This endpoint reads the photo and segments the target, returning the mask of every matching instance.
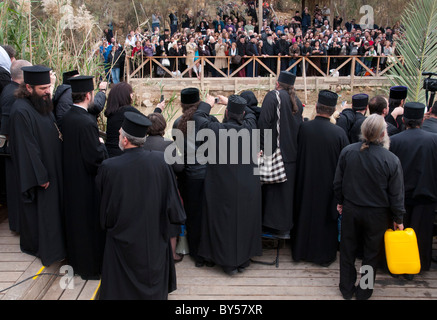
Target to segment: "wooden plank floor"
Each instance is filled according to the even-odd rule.
[[[315,264],[303,262],[292,262],[289,241],[280,249],[279,267],[252,263],[244,272],[231,276],[224,273],[219,266],[196,268],[193,261],[187,255],[181,263],[176,264],[178,289],[169,295],[169,300],[343,300],[338,288],[339,276],[339,258],[327,268]],[[377,273],[375,288],[371,300],[437,300],[437,264],[433,262],[431,270],[415,276],[410,282],[402,277],[394,278],[387,274],[381,272]],[[275,249],[264,249],[263,256],[254,258],[255,260],[268,261],[273,261],[276,255]],[[357,270],[361,264],[361,260],[357,260]]]
[[[99,286],[99,281],[84,281],[80,277],[74,276],[74,289],[62,289],[60,284],[64,272],[60,275],[60,268],[64,263],[56,263],[41,270],[42,265],[40,259],[30,255],[21,252],[19,244],[19,237],[16,233],[9,231],[8,219],[0,219],[0,300],[90,300],[94,298]],[[26,280],[39,272],[41,271],[41,275],[30,280]],[[2,290],[10,288],[4,291]]]
[[[339,274],[339,264],[338,259],[327,268],[310,263],[301,262],[297,263],[292,261],[289,243],[287,240],[281,247],[278,269],[273,265],[265,265],[252,263],[244,272],[231,276],[226,275],[219,266],[196,268],[190,256],[185,256],[183,261],[176,264],[177,278],[177,290],[169,295],[169,300],[343,300],[338,288]],[[62,289],[60,285],[62,277],[42,275],[35,280],[29,280],[12,288],[0,293],[0,300],[12,299],[17,300],[31,299],[36,300],[87,300],[98,299],[99,281],[85,281],[76,275],[73,279],[75,288],[67,289]],[[431,270],[415,276],[411,282],[402,277],[394,278],[387,274],[378,272],[372,300],[437,300],[437,263],[433,262]],[[39,259],[21,252],[19,246],[19,239],[18,235],[10,231],[7,220],[3,220],[0,224],[0,291],[36,274],[42,267]],[[254,259],[263,261],[273,261],[276,255],[275,248],[264,249],[263,256]],[[45,269],[44,273],[58,273],[62,263]],[[362,261],[357,260],[357,269]],[[437,240],[433,245],[437,250]]]

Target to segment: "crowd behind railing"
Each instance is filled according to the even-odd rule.
[[[132,30],[126,36],[115,38],[110,26],[105,30],[99,52],[105,66],[105,74],[110,82],[117,83],[124,79],[125,75],[136,77],[219,77],[228,76],[237,70],[236,77],[263,77],[286,69],[299,76],[326,76],[335,71],[337,76],[361,76],[378,73],[396,61],[396,42],[401,36],[400,26],[364,28],[353,19],[344,23],[342,18],[338,16],[332,18],[328,7],[315,7],[312,17],[308,10],[291,12],[288,18],[280,18],[270,13],[268,3],[263,4],[263,19],[260,33],[255,5],[248,2],[245,17],[239,13],[218,11],[216,17],[200,16],[200,23],[194,24],[192,17],[184,14],[182,23],[178,22],[176,13],[169,13],[169,28],[161,28],[163,17],[153,14],[151,28]],[[304,63],[297,63],[302,56]]]

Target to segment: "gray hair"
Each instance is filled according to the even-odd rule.
[[[121,127],[120,132],[121,136],[126,138],[131,144],[136,146],[138,147],[142,147],[146,141],[147,136],[141,137],[135,137],[127,133]]]
[[[366,118],[361,127],[361,139],[363,143],[361,150],[367,149],[371,143],[383,146],[387,149],[389,148],[390,142],[387,132],[387,125],[383,116],[376,114],[372,114]]]

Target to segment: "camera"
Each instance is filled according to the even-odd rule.
[[[427,91],[425,92],[426,96],[426,103],[428,104],[427,108],[428,112],[431,108],[433,104],[436,92],[437,92],[437,80],[436,78],[432,78],[432,76],[437,76],[437,73],[427,72],[423,72],[422,75],[425,76],[429,76],[424,81],[423,85],[423,89]],[[428,93],[431,92],[431,95],[428,99]]]
[[[437,73],[427,72],[423,72],[422,74],[423,76],[427,76],[429,77],[424,80],[423,89],[434,92],[437,91],[437,79],[433,78],[430,77],[435,76],[437,76]]]

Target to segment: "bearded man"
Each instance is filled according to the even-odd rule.
[[[43,66],[28,66],[22,68],[24,81],[16,91],[17,100],[13,104],[10,116],[10,140],[12,160],[16,165],[23,209],[20,213],[19,221],[20,237],[20,247],[23,252],[39,257],[44,266],[48,266],[65,258],[65,244],[62,217],[62,159],[62,136],[58,128],[52,111],[53,107],[50,86],[50,69]]]

